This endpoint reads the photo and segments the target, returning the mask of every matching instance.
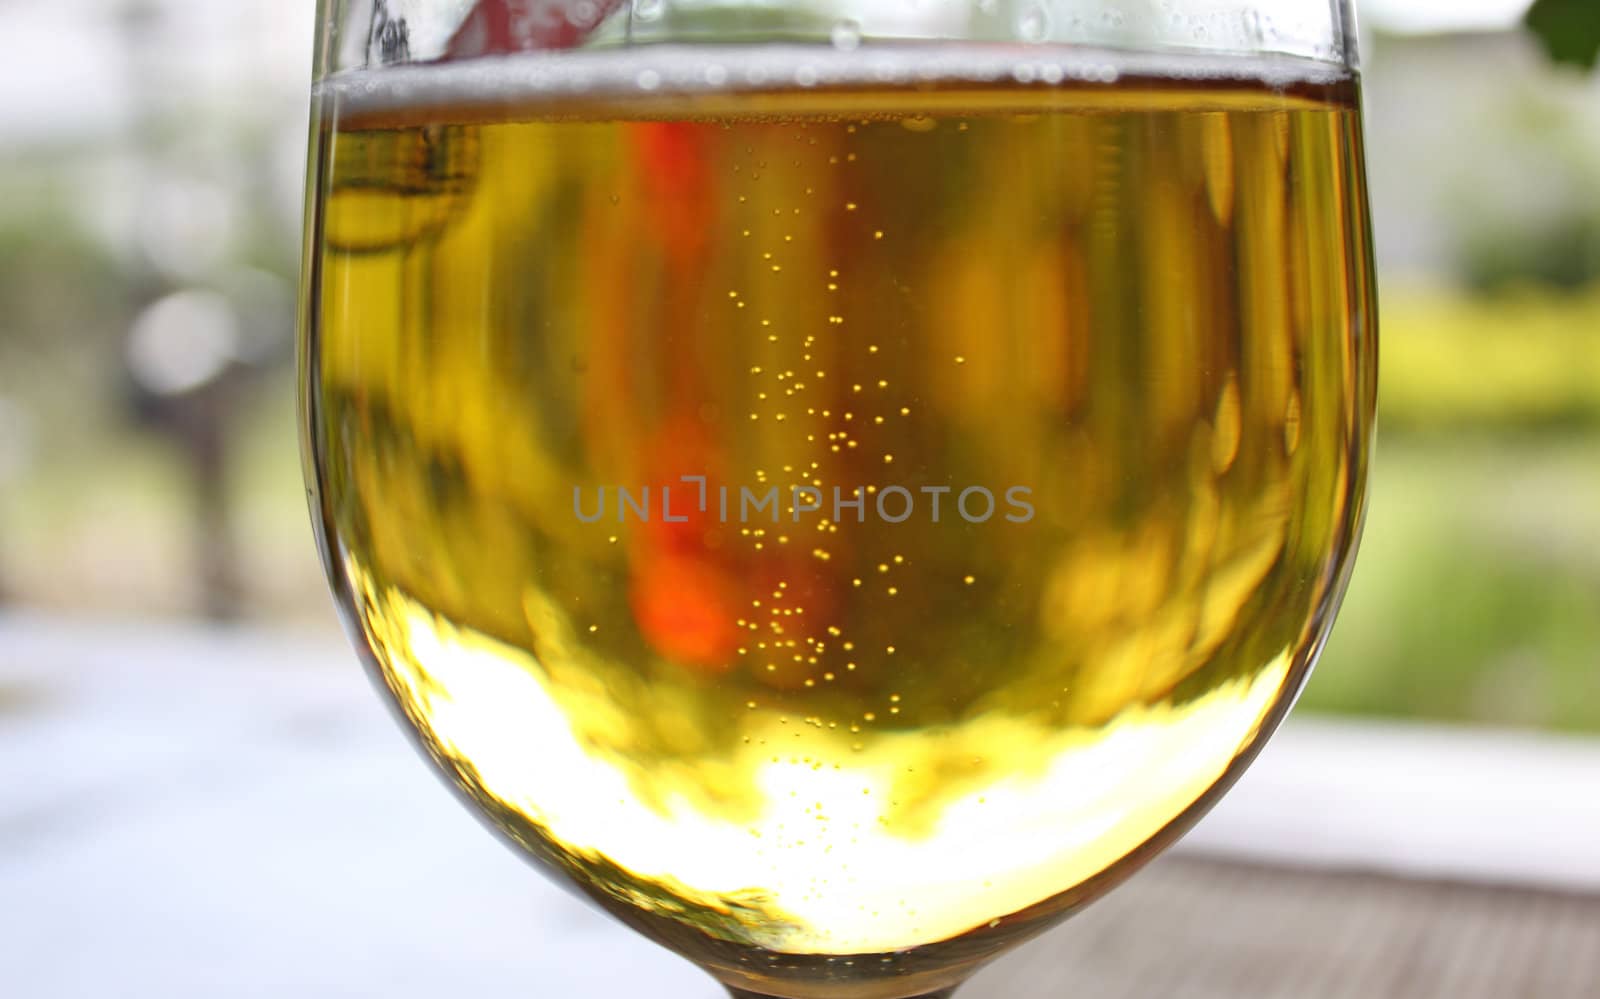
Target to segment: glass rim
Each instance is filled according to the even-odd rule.
[[[1156,58],[1236,65],[1245,60],[1311,69],[1334,67],[1347,75],[1360,70],[1354,0],[1189,0],[1156,4],[1155,0],[921,0],[913,6],[898,0],[319,0],[319,35],[314,80],[322,81],[349,70],[390,70],[406,66],[464,65],[496,57],[661,50],[663,46],[702,53],[739,48],[775,52],[800,48],[820,60],[829,48],[856,61],[908,53],[919,59],[959,46],[1019,63],[1062,64],[1064,77],[1086,63]],[[484,28],[491,7],[501,20],[496,35]]]

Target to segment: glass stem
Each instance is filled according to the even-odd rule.
[[[731,986],[727,986],[731,999],[782,999],[782,997],[770,996],[763,994],[746,991]],[[907,999],[952,999],[956,992],[956,986],[915,997],[907,997]]]

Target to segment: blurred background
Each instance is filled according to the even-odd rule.
[[[14,741],[51,710],[35,671],[51,668],[48,634],[89,634],[118,649],[143,632],[172,636],[198,621],[282,637],[283,655],[315,658],[318,670],[358,671],[342,648],[308,530],[294,431],[292,356],[313,9],[310,0],[0,0],[0,439],[0,620],[35,622],[12,635],[0,675],[0,751],[53,752],[51,740]],[[1381,435],[1365,542],[1344,612],[1299,713],[1600,736],[1600,75],[1552,61],[1523,23],[1526,0],[1371,0],[1363,5],[1368,146],[1382,307]],[[100,665],[133,691],[144,677],[114,654]],[[0,806],[0,849],[21,827]],[[316,688],[316,670],[300,670],[291,683]],[[106,711],[143,711],[136,696]],[[17,666],[23,648],[42,665]],[[203,645],[219,661],[230,646]]]
[[[0,108],[0,602],[66,613],[131,617],[241,619],[333,628],[307,528],[293,426],[292,348],[312,13],[308,2],[168,0],[0,0],[0,36],[5,42]],[[1550,62],[1521,22],[1526,2],[1375,0],[1363,5],[1370,169],[1382,299],[1381,441],[1367,536],[1346,608],[1303,705],[1308,710],[1600,733],[1600,77]]]

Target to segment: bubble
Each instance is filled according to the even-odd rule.
[[[834,23],[830,32],[830,40],[834,48],[840,51],[852,51],[859,47],[861,40],[861,28],[859,23],[851,19],[843,19]]]
[[[582,29],[590,28],[597,22],[599,15],[599,8],[593,3],[588,0],[579,0],[570,6],[567,12],[567,20],[572,26]]]
[[[802,66],[795,71],[794,78],[796,85],[803,87],[813,87],[818,81],[819,75],[816,67],[809,66]]]
[[[1030,42],[1041,42],[1050,34],[1049,16],[1043,8],[1035,4],[1024,9],[1017,19],[1016,30],[1022,40]]]
[[[712,86],[721,86],[726,82],[728,74],[726,68],[720,65],[712,64],[714,65],[707,66],[703,72],[703,77],[706,83]]]
[[[656,20],[662,15],[664,5],[662,0],[635,0],[632,12],[634,19],[647,22]]]
[[[661,82],[661,77],[659,73],[653,70],[646,69],[642,71],[637,75],[636,80],[637,85],[641,90],[652,91],[658,88]]]

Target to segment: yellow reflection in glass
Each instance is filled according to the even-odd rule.
[[[1041,901],[1105,869],[1177,816],[1218,779],[1275,701],[1287,676],[1288,654],[1280,655],[1253,677],[1223,683],[1190,702],[1132,706],[1104,726],[1054,729],[998,713],[939,728],[849,736],[762,711],[732,721],[743,733],[733,754],[631,771],[589,748],[581,734],[595,726],[626,724],[602,690],[585,697],[550,690],[549,672],[525,651],[446,623],[397,592],[369,594],[383,609],[367,619],[386,679],[408,712],[426,717],[433,749],[447,765],[464,766],[471,789],[517,811],[557,851],[614,865],[683,905],[717,911],[759,906],[763,919],[743,921],[744,941],[770,949],[803,953],[883,953],[946,938]],[[961,794],[946,797],[928,829],[908,829],[896,819],[898,788],[954,759],[980,761]],[[730,774],[753,797],[749,814],[738,822],[699,806],[706,785],[726,784]],[[354,588],[367,590],[357,568]]]

